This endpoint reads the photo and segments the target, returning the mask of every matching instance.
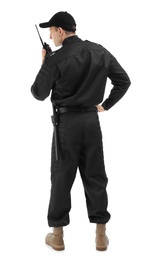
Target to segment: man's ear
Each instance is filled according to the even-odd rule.
[[[63,36],[64,32],[64,30],[60,27],[58,27],[59,35],[62,36]]]

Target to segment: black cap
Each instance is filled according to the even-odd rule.
[[[49,22],[42,23],[38,25],[42,28],[46,28],[54,26],[56,27],[60,27],[65,30],[70,31],[71,31],[75,32],[76,30],[76,24],[74,18],[67,12],[59,12],[55,14],[49,21]]]

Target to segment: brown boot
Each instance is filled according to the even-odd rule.
[[[104,251],[107,250],[107,246],[108,248],[109,241],[105,233],[106,229],[106,225],[104,224],[97,224],[96,231],[96,250],[100,251]]]
[[[63,238],[63,227],[59,227],[57,228],[53,228],[53,233],[49,233],[46,237],[45,239],[45,243],[50,246],[55,250],[59,250],[57,251],[64,250],[65,248]]]

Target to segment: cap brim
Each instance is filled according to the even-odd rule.
[[[50,27],[49,22],[45,22],[47,23],[41,23],[38,25],[42,28],[49,28]]]

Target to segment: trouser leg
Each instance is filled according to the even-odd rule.
[[[51,193],[49,206],[48,213],[48,223],[50,227],[56,227],[65,226],[69,224],[69,212],[71,208],[71,198],[70,194],[71,190],[76,174],[78,164],[79,150],[80,150],[79,145],[79,141],[81,137],[80,135],[79,122],[72,124],[77,118],[73,118],[67,114],[62,114],[64,115],[60,115],[59,133],[60,145],[61,145],[60,160],[58,161],[55,160],[55,149],[54,138],[53,136],[52,148],[51,171]]]
[[[98,114],[94,113],[87,119],[85,130],[83,146],[81,152],[79,164],[80,172],[82,179],[84,187],[85,193],[88,212],[89,220],[93,223],[104,224],[108,222],[110,218],[110,214],[107,210],[108,201],[106,188],[108,180],[105,170],[104,161],[103,150],[102,139],[102,135],[98,118]]]
[[[62,170],[61,171],[58,176],[56,176],[52,177],[51,191],[49,207],[48,212],[48,223],[50,227],[59,227],[68,225],[70,221],[69,218],[69,214],[71,207],[71,195],[70,193],[73,182],[75,178],[76,170],[77,169],[73,169],[73,173],[71,169],[71,174],[70,178],[67,178],[67,176],[66,171],[63,175]]]

